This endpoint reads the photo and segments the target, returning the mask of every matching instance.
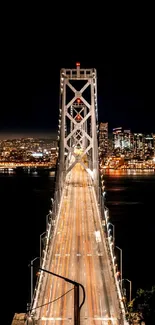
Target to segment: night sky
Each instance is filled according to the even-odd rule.
[[[151,85],[153,72],[151,64],[153,55],[149,47],[145,48],[144,27],[143,22],[138,18],[132,16],[132,22],[124,16],[123,26],[119,20],[116,24],[111,25],[109,20],[107,27],[106,22],[95,28],[90,26],[82,26],[77,28],[76,24],[67,23],[67,20],[63,20],[56,25],[44,17],[38,16],[32,24],[32,19],[24,25],[19,27],[16,23],[9,32],[8,43],[8,47],[13,50],[8,58],[7,67],[7,86],[5,98],[3,106],[1,110],[0,125],[0,135],[7,132],[14,134],[18,133],[25,134],[32,132],[37,133],[52,133],[57,130],[58,120],[59,90],[59,77],[61,68],[74,68],[77,61],[81,63],[81,68],[96,68],[98,77],[98,99],[99,121],[105,122],[109,122],[109,130],[115,127],[121,126],[125,129],[130,129],[134,132],[144,132],[148,133],[155,132],[155,124],[153,116],[154,108],[153,88]],[[124,25],[126,19],[126,25]]]
[[[59,89],[60,68],[74,68],[77,61],[81,63],[81,68],[96,68],[98,77],[98,106],[100,122],[109,122],[109,130],[115,127],[121,126],[134,132],[155,133],[155,119],[153,115],[155,110],[154,87],[154,40],[153,27],[154,18],[149,17],[155,12],[150,7],[148,21],[146,21],[146,8],[142,14],[142,4],[137,4],[123,3],[116,2],[117,11],[111,1],[109,11],[101,1],[101,8],[93,2],[86,3],[72,2],[52,2],[43,4],[38,2],[34,4],[34,9],[32,3],[6,3],[7,8],[2,8],[1,49],[1,80],[0,137],[11,137],[18,134],[22,136],[36,134],[56,134],[58,125]],[[8,230],[7,225],[9,219],[15,227],[9,227],[10,237],[7,233],[7,243],[8,255],[5,248],[1,251],[5,256],[5,270],[6,278],[5,283],[8,288],[3,296],[7,310],[3,314],[7,318],[8,310],[8,302],[15,301],[16,287],[16,281],[12,281],[16,272],[26,284],[26,278],[19,268],[17,261],[23,260],[23,270],[27,269],[27,255],[23,255],[23,251],[30,256],[27,247],[27,239],[29,235],[29,228],[32,234],[35,229],[30,229],[29,222],[22,229],[26,234],[26,239],[23,243],[25,247],[22,251],[23,234],[20,230],[21,224],[21,210],[25,211],[25,220],[32,206],[27,205],[27,195],[32,192],[24,186],[25,195],[21,190],[22,184],[16,186],[6,182],[6,192],[1,185],[2,192],[5,196],[4,205],[4,214],[2,209],[2,230]],[[8,204],[8,187],[12,192],[10,201]],[[15,252],[16,242],[19,250],[17,258]],[[23,311],[17,309],[12,306],[13,312]],[[18,192],[14,191],[14,186],[20,187]],[[15,288],[12,291],[10,283],[15,284]],[[14,206],[18,197],[18,209]],[[12,204],[14,208],[15,218],[12,214]],[[21,287],[26,300],[25,290]],[[9,294],[13,294],[13,298],[9,298]],[[35,244],[33,240],[31,251]],[[17,264],[18,272],[15,270]],[[5,247],[3,242],[1,247]],[[6,318],[3,323],[7,323]]]

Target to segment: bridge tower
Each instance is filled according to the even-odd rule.
[[[76,69],[61,69],[60,76],[60,96],[58,136],[59,140],[59,189],[63,188],[63,183],[66,175],[74,166],[78,162],[85,168],[92,178],[97,196],[99,199],[99,184],[98,161],[98,142],[97,138],[98,130],[98,119],[97,96],[97,75],[95,69],[83,69],[80,67],[80,63],[76,63]],[[80,152],[80,154],[76,153]]]

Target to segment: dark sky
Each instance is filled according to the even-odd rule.
[[[154,104],[153,89],[151,85],[151,75],[153,75],[151,64],[152,54],[149,53],[150,49],[146,47],[144,31],[145,27],[141,21],[132,18],[132,25],[129,19],[126,25],[109,24],[107,29],[106,24],[94,28],[87,26],[83,33],[83,27],[77,29],[75,24],[67,24],[65,20],[59,25],[53,25],[49,19],[39,17],[32,23],[32,18],[29,25],[22,26],[20,31],[19,26],[15,24],[10,32],[8,41],[9,47],[12,51],[8,58],[7,77],[7,89],[5,97],[4,106],[1,110],[0,125],[0,133],[7,132],[46,132],[52,132],[57,129],[58,119],[59,91],[59,77],[61,68],[74,68],[76,61],[80,61],[83,68],[96,68],[98,77],[98,99],[99,121],[109,122],[109,129],[120,126],[126,129],[130,128],[134,132],[155,132]]]

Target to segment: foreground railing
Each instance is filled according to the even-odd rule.
[[[114,252],[114,244],[115,246],[114,240],[115,242],[114,234],[109,236],[108,229],[109,214],[109,210],[105,205],[105,199],[104,201],[105,193],[105,187],[103,184],[103,180],[101,181],[102,187],[101,196],[99,202],[99,206],[101,218],[102,229],[104,232],[107,238],[106,243],[107,248],[109,257],[111,262],[112,268],[113,278],[114,276],[116,290],[120,307],[123,321],[123,325],[127,325],[129,324],[126,319],[126,313],[127,311],[126,306],[123,299],[123,293],[120,286],[120,279],[117,274],[117,263],[116,258]]]
[[[54,198],[50,199],[52,200],[52,210],[49,214],[49,218],[47,224],[45,240],[46,239],[42,253],[43,256],[40,256],[40,265],[42,269],[48,269],[48,263],[49,263],[52,252],[54,239],[58,221],[60,214],[61,207],[63,198],[63,185],[62,183],[60,187],[59,176],[59,170],[56,176]],[[33,299],[32,299],[29,311],[29,315],[31,319],[35,318],[35,316],[37,312],[38,307],[38,303],[40,296],[43,291],[43,286],[45,282],[43,278],[47,276],[43,271],[41,271],[37,280],[36,283],[34,291]]]

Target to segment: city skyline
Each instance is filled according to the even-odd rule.
[[[35,130],[37,131],[31,130],[21,130],[17,131],[13,130],[9,130],[1,132],[0,133],[0,140],[22,138],[26,138],[30,137],[35,138],[39,138],[39,137],[56,139],[58,134],[58,127],[57,130],[53,131],[51,129],[51,133],[50,131],[45,132],[44,130]],[[130,126],[129,126],[125,128],[120,124],[117,125],[119,126],[111,126],[110,132],[109,129],[109,122],[107,121],[99,121],[99,125],[101,123],[108,123],[108,135],[112,135],[113,131],[113,129],[122,127],[121,128],[124,130],[130,130],[132,134],[133,133],[141,133],[144,135],[150,135],[155,133],[155,129],[154,131],[150,129],[150,131],[148,128],[148,132],[142,132],[140,128],[137,131],[136,129],[133,131]]]
[[[146,135],[141,133],[132,133],[130,129],[124,131],[122,127],[113,128],[112,134],[108,134],[108,122],[106,123],[101,122],[99,125],[98,142],[99,162],[100,168],[120,169],[135,168],[145,169],[149,168],[154,169],[155,165],[155,134]],[[40,137],[37,133],[30,136],[25,137],[14,137],[11,139],[0,139],[0,161],[2,169],[12,168],[29,166],[29,167],[40,166],[44,167],[48,165],[55,169],[57,160],[59,143],[58,137],[54,136],[41,134]],[[79,144],[75,146],[78,151],[80,146],[82,151],[84,149]]]
[[[33,138],[37,138],[41,137],[46,138],[50,138],[55,139],[57,136],[57,131],[53,132],[45,132],[41,130],[39,131],[27,130],[21,131],[23,130],[16,131],[12,130],[14,131],[9,130],[11,131],[0,132],[0,140],[8,139],[25,138],[31,137]]]

